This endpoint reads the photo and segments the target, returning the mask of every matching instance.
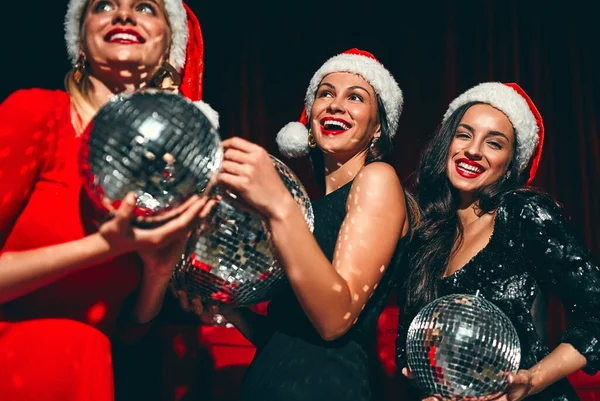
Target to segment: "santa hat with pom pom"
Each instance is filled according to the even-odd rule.
[[[217,112],[201,100],[202,94],[203,60],[204,45],[199,23],[191,9],[181,0],[163,0],[171,28],[170,62],[181,75],[181,82],[179,89],[182,94],[196,104],[217,129],[219,126],[219,117]],[[86,5],[92,0],[70,0],[68,6],[64,24],[65,28],[65,38],[67,46],[67,50],[71,63],[75,65],[79,56],[81,45],[81,29],[83,21],[83,15]]]
[[[306,155],[309,151],[307,126],[310,119],[310,111],[315,98],[316,92],[323,78],[329,74],[337,72],[347,72],[357,74],[363,77],[373,88],[382,101],[388,121],[391,137],[395,136],[403,105],[403,93],[391,73],[369,52],[353,48],[335,56],[327,60],[312,77],[305,96],[305,107],[298,122],[290,122],[280,130],[277,136],[277,144],[282,154],[287,157],[300,157]]]
[[[533,102],[522,88],[515,83],[486,82],[475,86],[464,92],[451,102],[443,118],[444,122],[455,111],[460,107],[471,102],[480,102],[488,104],[504,113],[512,124],[516,132],[517,158],[518,170],[521,174],[529,165],[529,175],[527,184],[531,183],[537,171],[541,157],[544,138],[544,127],[542,117]]]

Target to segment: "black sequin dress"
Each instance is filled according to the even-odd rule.
[[[550,294],[561,299],[569,315],[571,323],[560,339],[560,343],[569,343],[587,358],[586,372],[593,375],[600,367],[600,269],[593,261],[590,253],[573,234],[561,211],[553,201],[536,193],[515,192],[508,195],[497,211],[493,233],[487,246],[478,253],[461,269],[439,281],[439,296],[457,293],[475,294],[478,289],[481,295],[502,309],[511,320],[518,333],[522,350],[521,369],[529,368],[545,357],[550,351],[545,342],[545,330],[546,316],[545,301]],[[579,399],[567,380],[563,379],[550,386],[543,391],[526,399],[534,400],[575,400]],[[414,315],[401,313],[397,343],[397,364],[400,369],[407,366],[405,352],[407,330]]]
[[[398,262],[402,257],[406,242],[403,238],[397,246],[395,255],[354,326],[343,336],[333,341],[324,341],[307,318],[290,287],[269,303],[267,317],[274,330],[267,340],[257,345],[257,353],[249,367],[242,388],[242,400],[279,401],[331,401],[340,400],[365,401],[374,399],[369,379],[370,373],[369,368],[377,355],[373,352],[378,319],[397,280]],[[313,203],[315,219],[314,236],[327,258],[332,261],[338,233],[346,214],[346,202],[353,182],[349,183]]]

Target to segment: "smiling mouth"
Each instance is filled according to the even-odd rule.
[[[134,33],[126,32],[111,32],[104,37],[105,41],[110,43],[127,44],[142,44],[146,41],[142,37]]]
[[[486,170],[480,166],[473,165],[463,161],[458,161],[455,165],[456,170],[459,175],[465,178],[471,179],[478,177]]]
[[[353,126],[343,121],[331,119],[326,119],[321,121],[321,130],[324,135],[333,136],[342,134],[349,130]]]

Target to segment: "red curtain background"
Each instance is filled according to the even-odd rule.
[[[241,136],[262,145],[278,157],[274,136],[283,125],[300,117],[305,91],[312,74],[327,58],[354,46],[371,52],[393,73],[404,92],[405,106],[395,141],[394,165],[402,179],[409,182],[423,146],[439,122],[450,100],[476,83],[490,80],[519,83],[530,95],[545,119],[546,137],[541,165],[534,185],[550,193],[563,204],[574,229],[599,260],[600,250],[600,139],[598,128],[600,92],[597,17],[581,2],[501,1],[460,1],[416,2],[394,6],[387,2],[277,3],[267,6],[246,3],[187,1],[201,22],[205,44],[204,100],[220,112],[222,137]],[[245,367],[234,362],[251,359],[252,352],[235,334],[218,332],[211,338],[194,317],[182,312],[170,298],[162,314],[148,336],[135,346],[115,344],[115,361],[119,399],[128,400],[187,400],[234,399]],[[62,23],[67,0],[39,2],[9,2],[3,5],[3,79],[0,85],[1,100],[18,87],[62,88],[62,79],[69,66],[65,52]],[[549,316],[550,341],[554,342],[566,323],[559,304],[553,299]],[[319,196],[306,159],[288,161],[314,197]],[[393,338],[394,310],[383,318],[382,331],[389,352]],[[591,386],[585,396],[600,400],[600,394],[592,387],[598,382],[584,377],[580,383]],[[219,345],[219,358],[229,358],[231,364],[216,360],[213,341],[232,346]],[[398,391],[392,384],[386,391]]]

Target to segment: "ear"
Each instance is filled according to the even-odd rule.
[[[376,130],[374,134],[373,138],[375,138],[379,139],[381,135],[381,124],[378,124],[376,128]]]

